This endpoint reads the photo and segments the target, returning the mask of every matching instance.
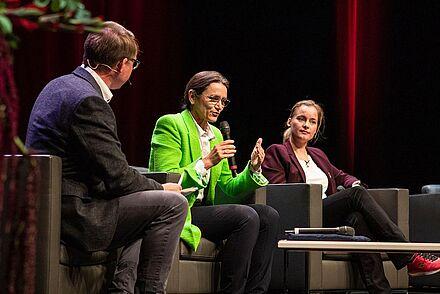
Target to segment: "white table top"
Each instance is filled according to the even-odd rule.
[[[278,243],[278,248],[301,251],[333,251],[356,252],[440,252],[440,243],[418,243],[386,242],[358,242],[336,241],[300,241],[280,240]]]

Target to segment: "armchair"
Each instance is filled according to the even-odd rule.
[[[196,252],[189,250],[182,241],[175,255],[168,282],[167,293],[215,293],[218,286],[221,263],[218,260],[218,255],[221,251],[218,245],[206,239],[202,238],[201,243]],[[316,185],[270,185],[257,189],[248,199],[248,203],[257,203],[270,205],[277,204],[281,206],[293,207],[297,213],[287,213],[281,221],[286,223],[299,224],[306,226],[316,225],[321,223],[321,214],[312,209],[315,205],[321,205],[320,186]],[[274,257],[277,261],[278,267],[274,267],[272,273],[273,280],[279,281],[280,289],[282,284],[283,262],[281,250]],[[294,193],[310,195],[310,189],[314,190],[312,200],[305,198],[303,202],[296,201],[293,197],[285,197]],[[219,189],[216,192],[217,196],[223,192]],[[296,267],[301,268],[301,264],[297,263]],[[283,236],[280,229],[280,237]]]
[[[220,262],[218,262],[218,257],[220,250],[218,245],[204,238],[202,238],[199,246],[196,252],[190,250],[181,240],[175,253],[167,285],[167,293],[215,293],[219,283],[220,266]]]
[[[423,193],[423,187],[422,190],[422,194],[409,195],[409,217],[410,237],[410,241],[415,242],[440,242],[440,230],[436,229],[440,226],[440,192],[428,193]],[[437,275],[414,277],[410,277],[409,283],[412,288],[422,288],[426,289],[428,287],[432,288],[436,293],[440,293],[440,274],[435,274]],[[440,185],[433,185],[436,186],[440,186]]]
[[[221,262],[217,261],[220,251],[219,246],[202,237],[201,243],[196,252],[190,250],[180,241],[180,246],[175,255],[168,282],[167,293],[215,293],[218,286]],[[320,185],[302,185],[290,184],[288,185],[270,185],[257,189],[248,199],[248,203],[257,203],[270,205],[275,208],[280,207],[286,208],[285,212],[280,221],[283,223],[282,228],[294,227],[292,224],[304,226],[317,226],[321,224],[321,209],[313,209],[313,207],[320,207],[322,202],[320,189]],[[282,289],[283,259],[281,250],[277,251],[274,256],[274,265],[272,269],[272,282],[280,286],[276,289]],[[301,284],[304,277],[298,276],[292,273],[289,277],[294,284]],[[294,262],[296,272],[304,269],[304,262]],[[294,197],[286,197],[286,195],[297,195],[312,195],[312,197],[304,197],[297,199]],[[279,237],[282,238],[284,230],[279,229]],[[223,192],[220,189],[216,191],[217,196]]]
[[[167,293],[214,293],[218,285],[219,271],[220,264],[217,260],[220,251],[218,245],[202,237],[198,250],[194,252],[187,247],[184,242],[180,241],[178,247],[175,252],[167,284]],[[153,172],[148,172],[148,169],[140,167],[133,167],[143,174],[161,183],[170,182],[178,183],[180,175],[176,173]]]
[[[328,290],[342,290],[347,289],[356,290],[364,288],[359,274],[356,269],[352,267],[349,254],[334,254],[326,252],[311,252],[309,253],[295,253],[289,254],[289,270],[287,274],[287,283],[288,289],[297,293],[322,292]],[[322,227],[322,208],[321,189],[320,185],[300,184],[272,184],[256,191],[255,199],[256,203],[264,203],[277,209],[280,215],[280,237],[283,237],[284,230],[296,227]],[[408,237],[408,190],[402,189],[370,189],[371,194]],[[405,270],[397,271],[384,254],[384,266],[386,275],[393,289],[406,289],[408,284],[408,278]],[[272,271],[271,291],[280,291],[283,286],[282,276],[283,264],[283,254],[281,250],[277,250],[274,255],[274,260]]]
[[[37,202],[36,217],[37,222],[36,227],[37,231],[36,250],[37,253],[35,269],[36,275],[36,293],[55,294],[60,293],[58,287],[59,271],[60,231],[61,203],[60,205],[61,183],[61,160],[59,157],[47,155],[33,155],[29,157],[25,157],[20,155],[3,155],[0,159],[2,162],[2,167],[6,167],[13,163],[19,166],[29,164],[29,158],[35,160],[39,175],[39,182],[37,186],[36,195]],[[11,174],[9,169],[5,168],[5,177],[10,178],[16,176]],[[4,285],[0,285],[0,292],[3,293],[2,290]],[[3,256],[0,256],[1,261]]]
[[[36,250],[37,254],[36,267],[36,293],[55,294],[61,293],[65,294],[100,293],[103,285],[109,280],[111,271],[109,269],[115,262],[120,252],[119,250],[109,252],[101,251],[90,253],[81,252],[70,247],[60,243],[61,209],[61,158],[49,155],[31,155],[31,159],[35,159],[39,168],[40,180],[36,193],[37,203],[37,239]],[[164,173],[148,173],[144,168],[139,171],[160,182],[177,182],[179,175]],[[0,157],[3,167],[7,166],[13,161],[18,165],[26,164],[27,157],[15,155]],[[9,169],[5,169],[5,176],[10,179]]]
[[[61,243],[60,258],[60,293],[70,294],[85,293],[100,293],[103,287],[107,282],[111,281],[116,261],[120,254],[122,248],[114,251],[99,251],[91,253],[85,253],[65,245]],[[139,171],[140,173],[161,183],[178,181],[179,175],[177,174],[161,172],[148,172],[148,169],[136,167],[132,167]]]
[[[181,241],[179,243],[174,255],[166,289],[168,293],[210,293],[215,291],[218,284],[219,270],[220,265],[217,261],[219,251],[218,245],[202,237],[199,247],[195,252],[191,250]],[[147,168],[139,167],[133,167],[142,174],[161,183],[170,182],[178,183],[180,175],[177,173],[153,172],[149,172]]]

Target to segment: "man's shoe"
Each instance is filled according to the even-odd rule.
[[[431,275],[436,273],[440,271],[440,258],[432,254],[426,253],[415,253],[412,261],[407,266],[409,276],[420,276]]]

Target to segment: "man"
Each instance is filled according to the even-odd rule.
[[[53,80],[42,91],[36,101],[30,117],[25,145],[42,153],[56,155],[62,157],[62,220],[61,239],[69,245],[87,251],[108,250],[124,246],[123,253],[118,261],[114,277],[109,292],[120,293],[133,293],[137,274],[136,291],[140,293],[163,293],[171,262],[187,212],[188,206],[186,199],[180,193],[181,185],[169,183],[162,185],[139,174],[129,166],[120,147],[114,114],[108,103],[112,97],[111,89],[118,89],[128,80],[132,72],[139,64],[137,58],[138,44],[133,34],[122,26],[114,22],[106,22],[101,32],[89,34],[84,45],[83,65],[75,69],[73,73]]]

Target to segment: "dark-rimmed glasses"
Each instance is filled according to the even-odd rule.
[[[138,59],[134,58],[128,58],[127,56],[127,59],[131,60],[133,63],[133,70],[135,70],[141,63]]]

